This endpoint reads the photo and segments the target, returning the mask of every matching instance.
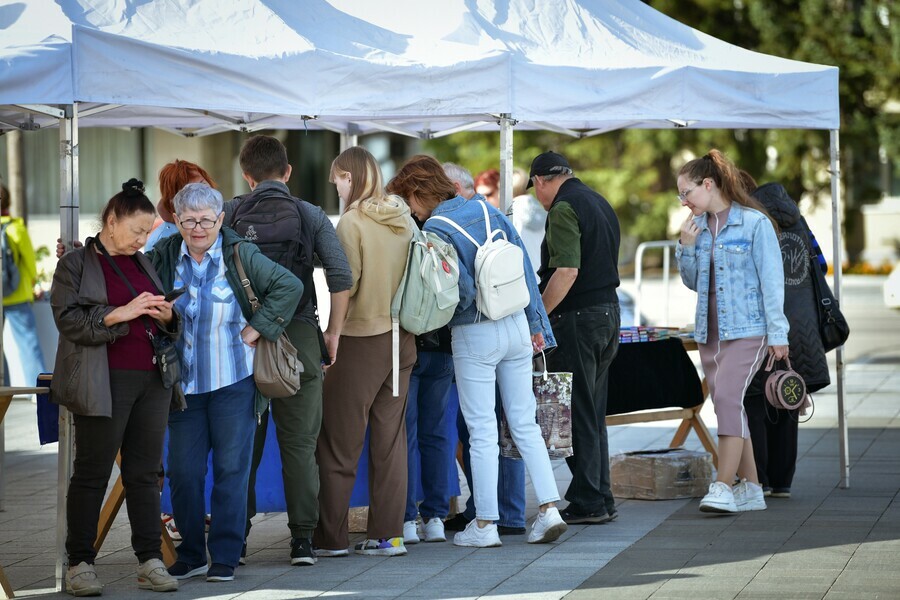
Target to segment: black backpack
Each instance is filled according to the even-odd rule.
[[[305,287],[295,314],[299,312],[314,295],[313,273],[314,269],[314,235],[302,217],[301,201],[276,189],[267,189],[236,197],[237,203],[231,218],[230,227],[247,240],[257,245],[265,256],[287,268],[299,278]]]

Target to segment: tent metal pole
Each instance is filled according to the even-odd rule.
[[[830,130],[830,158],[833,232],[833,255],[832,259],[834,278],[834,295],[839,304],[841,299],[842,265],[842,251],[841,218],[839,130]],[[849,463],[849,449],[848,428],[844,400],[844,346],[836,348],[836,374],[839,436],[840,468],[840,488],[845,489],[850,488],[849,477],[850,472]]]
[[[513,158],[513,131],[512,127],[514,122],[508,113],[502,113],[499,120],[500,133],[500,209],[505,215],[511,206],[512,200]]]
[[[77,104],[66,108],[64,117],[59,119],[60,143],[60,236],[65,246],[70,249],[72,242],[78,238],[79,193],[78,144],[78,121]],[[66,504],[68,485],[72,472],[73,450],[73,423],[71,413],[61,406],[59,421],[57,505],[56,554],[56,591],[64,591],[65,573],[67,566],[67,555],[65,549],[65,542],[67,529],[66,512]]]

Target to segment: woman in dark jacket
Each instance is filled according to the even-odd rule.
[[[779,239],[782,255],[785,280],[784,312],[790,324],[789,339],[791,367],[803,377],[810,394],[830,385],[829,371],[818,327],[818,316],[811,269],[818,268],[817,259],[811,254],[810,233],[796,203],[779,183],[768,183],[757,188],[751,195],[763,204],[780,228]],[[759,479],[767,496],[788,498],[796,465],[798,436],[798,412],[773,408],[764,397],[764,384],[768,374],[763,366],[756,374],[745,395],[744,404],[747,413]]]
[[[161,559],[159,476],[164,436],[173,390],[164,388],[148,334],[177,337],[180,320],[161,294],[162,284],[150,262],[138,251],[146,240],[156,215],[152,204],[143,192],[143,184],[133,178],[109,201],[102,214],[102,230],[82,247],[66,254],[57,265],[51,290],[51,304],[59,335],[51,398],[74,414],[76,454],[67,499],[67,589],[76,596],[100,595],[102,587],[93,566],[97,554],[94,544],[101,507],[117,452],[122,454],[121,469],[132,533],[132,545],[139,562],[138,587],[166,592],[177,589],[179,582],[169,575]]]

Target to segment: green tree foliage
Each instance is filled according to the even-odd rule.
[[[879,199],[880,149],[893,163],[894,171],[900,173],[900,10],[895,0],[645,0],[650,6],[681,22],[740,47],[787,58],[840,67],[841,147],[849,251],[852,258],[861,248],[862,238],[858,225],[859,206]],[[549,148],[565,153],[579,177],[606,196],[618,211],[624,234],[638,240],[669,238],[667,215],[675,204],[675,170],[687,159],[716,146],[761,182],[779,181],[797,198],[806,192],[817,200],[828,192],[829,133],[824,131],[794,130],[625,130],[579,140],[548,132],[515,132],[515,165],[527,169],[532,157]],[[442,159],[461,163],[475,172],[498,165],[499,137],[496,133],[464,133],[428,142],[425,149]]]

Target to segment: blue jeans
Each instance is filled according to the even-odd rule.
[[[539,505],[560,500],[547,449],[535,418],[536,404],[532,384],[532,346],[524,311],[496,321],[491,320],[451,327],[453,355],[460,405],[470,437],[470,455],[476,518],[488,521],[499,521],[498,492],[499,472],[498,465],[499,452],[495,386],[499,385],[501,401],[511,435],[522,456],[532,482]]]
[[[5,320],[9,322],[21,362],[26,386],[35,386],[38,374],[45,370],[43,357],[39,342],[36,323],[31,302],[24,302],[3,307],[3,315]],[[4,385],[9,385],[9,371],[4,355]]]
[[[525,466],[523,460],[499,456],[498,495],[499,518],[498,525],[506,527],[525,528],[525,510],[526,506],[525,483]],[[462,412],[458,410],[457,417],[458,437],[463,446],[463,467],[470,493],[472,491],[472,480],[469,435]],[[469,494],[463,514],[464,518],[469,521],[475,518],[475,509],[474,494]],[[501,405],[499,391],[497,389],[495,410],[499,433]]]
[[[183,540],[178,547],[178,560],[191,565],[207,564],[207,549],[211,562],[237,567],[244,539],[248,485],[256,421],[254,410],[256,387],[252,376],[210,393],[186,395],[187,409],[170,415],[168,465],[173,513]],[[204,540],[205,518],[205,483],[208,453],[212,449],[213,486],[210,503],[212,518],[207,541]]]
[[[452,355],[445,352],[420,351],[410,379],[406,413],[406,428],[408,451],[408,475],[407,500],[404,521],[415,520],[417,513],[421,513],[423,522],[435,517],[446,518],[449,511],[449,470],[453,449],[447,433],[447,409],[450,389],[454,373]],[[419,480],[425,495],[421,505],[416,505]]]

